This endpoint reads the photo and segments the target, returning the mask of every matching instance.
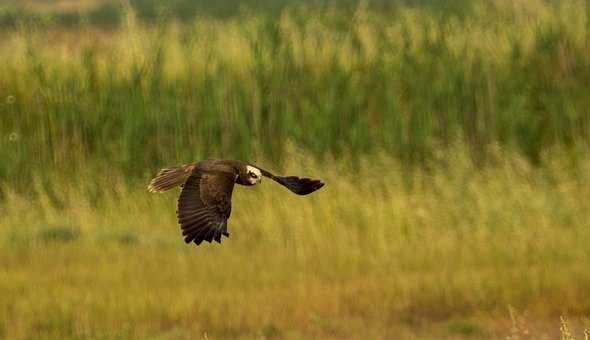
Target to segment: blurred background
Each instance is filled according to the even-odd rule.
[[[0,0],[0,339],[30,339],[588,339],[590,318],[590,4],[583,0],[388,0],[261,0],[257,1],[153,0]],[[146,191],[147,182],[160,168],[207,158],[238,159],[258,164],[273,172],[321,178],[328,185],[310,197],[299,197],[266,180],[260,187],[235,189],[229,239],[221,244],[185,245],[175,218],[177,190],[157,196]]]

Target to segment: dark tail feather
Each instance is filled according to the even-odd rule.
[[[177,167],[165,168],[159,171],[157,175],[153,178],[148,186],[148,191],[153,192],[164,192],[173,188],[179,185],[184,184],[194,169],[196,165],[191,164]]]

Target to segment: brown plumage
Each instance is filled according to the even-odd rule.
[[[274,175],[263,169],[253,165],[237,161],[227,160],[207,160],[197,163],[162,169],[151,181],[148,187],[149,192],[163,192],[180,185],[182,189],[178,202],[177,216],[186,243],[193,242],[198,245],[205,241],[211,242],[215,240],[220,244],[222,236],[230,237],[227,228],[227,222],[231,213],[231,200],[234,184],[250,186],[260,183],[262,176],[270,178],[297,194],[302,195],[310,194],[324,186],[323,181],[306,178],[301,178],[294,176],[283,177]]]

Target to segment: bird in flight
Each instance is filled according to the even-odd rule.
[[[252,186],[261,182],[263,176],[271,179],[299,195],[307,195],[323,187],[324,183],[320,180],[290,176],[284,177],[275,175],[261,168],[254,165],[232,160],[206,160],[196,163],[161,169],[151,181],[147,191],[161,193],[178,186],[182,188],[177,207],[177,215],[185,242],[199,245],[204,241],[221,243],[222,236],[229,237],[227,224],[231,211],[231,200],[234,184]]]

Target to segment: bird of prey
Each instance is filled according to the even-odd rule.
[[[324,183],[320,180],[290,176],[285,177],[277,176],[255,165],[232,160],[205,160],[200,162],[162,169],[151,181],[148,187],[148,192],[164,192],[180,185],[182,190],[178,200],[177,213],[178,220],[186,243],[194,242],[198,246],[205,240],[210,243],[214,240],[221,244],[222,236],[229,237],[227,224],[231,211],[231,200],[234,184],[252,186],[261,182],[263,176],[270,178],[298,195],[307,195],[323,187]]]

